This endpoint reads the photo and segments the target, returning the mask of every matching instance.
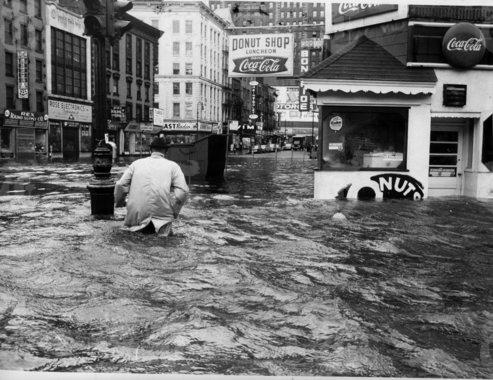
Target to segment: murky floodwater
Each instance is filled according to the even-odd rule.
[[[493,312],[492,307],[493,203],[462,199],[372,202],[333,202],[312,200],[314,160],[256,158],[231,158],[224,183],[214,185],[192,184],[192,197],[174,228],[175,236],[165,239],[152,236],[132,235],[122,229],[125,209],[117,209],[114,221],[91,220],[88,194],[85,188],[90,178],[89,165],[56,165],[48,167],[5,167],[1,168],[0,229],[0,369],[56,371],[157,372],[281,375],[306,375],[492,377]],[[339,210],[347,216],[348,222],[332,221],[331,216]],[[113,173],[122,174],[124,167],[115,167]]]

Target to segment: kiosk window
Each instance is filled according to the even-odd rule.
[[[334,108],[324,107],[323,114],[322,159],[322,169],[343,170],[402,170],[406,169],[406,159],[407,109],[399,108],[342,107]]]

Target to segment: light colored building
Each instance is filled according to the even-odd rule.
[[[164,115],[162,128],[176,131],[193,132],[209,132],[219,129],[228,116],[223,106],[226,102],[226,90],[231,87],[227,75],[224,56],[227,51],[227,36],[225,30],[227,23],[202,2],[192,2],[188,1],[163,3],[157,2],[153,3],[136,1],[130,14],[163,31],[164,35],[159,39],[159,69],[155,79],[159,84],[159,92],[154,99]]]

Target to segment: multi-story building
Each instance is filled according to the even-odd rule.
[[[36,156],[45,157],[47,153],[47,125],[45,54],[46,45],[43,33],[45,21],[45,2],[40,0],[4,0],[0,4],[0,108],[2,112],[0,118],[0,158],[32,158]]]
[[[84,22],[82,14],[66,8],[58,1],[47,0],[46,5],[46,17],[45,34],[46,46],[44,50],[46,55],[46,83],[48,99],[49,139],[49,151],[52,159],[76,160],[90,157],[93,148],[92,143],[93,130],[92,125],[91,74],[91,39],[84,35]]]
[[[120,155],[134,155],[148,152],[151,135],[153,131],[151,120],[152,116],[151,112],[154,107],[155,75],[158,60],[157,55],[158,40],[162,36],[163,32],[133,16],[126,15],[125,19],[132,22],[132,29],[123,35],[119,42],[113,46],[109,46],[106,53],[107,71],[106,82],[107,92],[107,119],[111,121],[108,128],[110,137],[116,144]]]
[[[153,122],[167,130],[191,132],[184,137],[189,141],[193,139],[198,133],[221,129],[225,116],[224,105],[226,101],[225,89],[230,87],[224,69],[224,52],[227,45],[227,37],[225,32],[226,22],[203,3],[186,1],[165,3],[160,2],[136,1],[130,14],[164,31],[165,35],[159,40],[159,69],[156,78],[159,85],[159,93],[156,100],[162,118]]]

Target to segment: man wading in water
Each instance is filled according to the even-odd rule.
[[[130,231],[140,231],[146,233],[157,233],[163,236],[169,236],[172,232],[172,221],[177,218],[182,207],[187,198],[189,191],[184,175],[178,164],[165,158],[168,147],[166,140],[162,137],[156,137],[150,144],[151,156],[146,158],[136,160],[129,166],[115,186],[115,199],[116,207],[123,207],[125,203],[125,197],[128,192],[128,199],[126,204],[127,212],[124,225],[130,227]]]

